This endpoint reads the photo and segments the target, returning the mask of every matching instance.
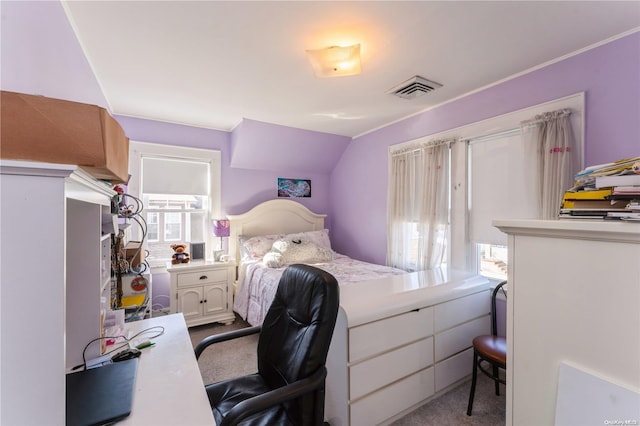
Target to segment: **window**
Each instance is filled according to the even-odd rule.
[[[389,238],[387,254],[387,264],[409,271],[421,270],[439,267],[446,263],[447,242],[449,223],[449,214],[450,146],[453,141],[445,140],[422,142],[422,146],[390,152],[389,190],[388,231]]]
[[[537,198],[528,198],[531,193],[529,166],[535,163],[535,155],[525,151],[520,130],[520,123],[542,113],[566,108],[571,110],[571,124],[579,152],[576,154],[580,164],[578,170],[582,168],[583,142],[584,92],[573,95],[414,140],[390,147],[390,152],[408,149],[423,140],[459,139],[451,147],[450,225],[446,245],[449,254],[448,265],[453,268],[473,271],[486,276],[499,279],[506,277],[508,259],[507,240],[505,235],[491,225],[494,219],[524,218],[536,217]],[[419,235],[416,228],[408,227],[417,242]],[[389,250],[393,249],[392,233],[389,231]],[[403,248],[403,253],[415,253],[410,248]]]
[[[130,193],[142,199],[144,208],[143,215],[147,223],[147,235],[145,239],[145,247],[148,253],[148,261],[151,266],[164,266],[171,258],[173,251],[170,246],[176,243],[205,242],[206,247],[212,248],[210,227],[211,219],[219,217],[220,205],[220,152],[214,151],[137,142],[131,142],[130,169],[132,176],[129,189]],[[134,232],[132,239],[140,238]]]
[[[478,273],[500,279],[506,279],[507,272],[506,267],[507,261],[506,254],[507,236],[492,225],[493,219],[506,218],[532,219],[538,217],[537,193],[534,187],[537,171],[530,165],[535,165],[535,146],[532,152],[526,152],[532,144],[526,147],[519,128],[487,136],[469,140],[469,184],[469,240],[476,246]]]
[[[502,122],[503,129],[494,131],[479,137],[468,138],[468,228],[468,239],[472,247],[474,267],[477,273],[500,280],[507,279],[508,260],[507,236],[491,225],[494,219],[534,219],[540,217],[537,158],[539,148],[535,141],[525,138],[520,126],[521,121],[531,119],[534,115],[555,109],[570,108],[573,112],[571,125],[580,151],[582,151],[582,113],[584,100],[582,94],[492,119],[488,122]]]

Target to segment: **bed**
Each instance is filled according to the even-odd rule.
[[[333,426],[387,424],[433,398],[455,387],[470,376],[473,352],[471,341],[474,336],[488,333],[490,329],[490,308],[489,285],[487,279],[466,271],[445,268],[408,273],[383,266],[360,262],[336,253],[330,262],[320,262],[315,264],[335,275],[340,285],[340,307],[328,356],[325,403],[325,419]],[[316,214],[293,200],[279,199],[262,203],[244,214],[228,216],[231,222],[230,254],[238,260],[239,274],[234,304],[237,312],[253,324],[260,324],[262,314],[270,302],[276,279],[284,268],[265,268],[259,259],[272,240],[258,238],[250,249],[259,251],[256,259],[249,259],[242,246],[252,237],[289,235],[289,240],[309,239],[319,246],[331,244],[324,226],[325,215]]]
[[[341,286],[356,282],[373,280],[395,275],[406,274],[403,270],[356,260],[342,254],[333,251],[328,230],[323,226],[326,215],[314,213],[296,201],[276,198],[258,205],[244,214],[228,216],[230,223],[230,252],[238,260],[239,270],[234,300],[234,311],[253,326],[261,324],[272,301],[282,272],[290,263],[304,263],[313,265],[334,275]]]

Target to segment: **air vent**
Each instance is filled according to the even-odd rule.
[[[416,75],[408,80],[394,87],[387,92],[387,94],[391,94],[406,99],[412,99],[442,87],[442,85],[424,78]]]

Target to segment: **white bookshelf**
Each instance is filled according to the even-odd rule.
[[[2,261],[0,272],[2,295],[0,302],[0,378],[4,388],[11,391],[0,393],[0,424],[65,424],[65,374],[67,367],[81,363],[83,349],[89,340],[100,335],[100,296],[108,288],[104,261],[111,242],[101,233],[102,215],[110,206],[110,199],[114,193],[107,184],[94,179],[77,166],[17,161],[0,160],[0,225]],[[33,401],[37,401],[38,410],[34,410]]]

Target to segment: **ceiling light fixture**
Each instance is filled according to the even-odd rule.
[[[306,51],[308,55],[317,77],[330,77],[355,75],[361,73],[360,50],[360,44],[348,46],[333,46],[321,49]]]

